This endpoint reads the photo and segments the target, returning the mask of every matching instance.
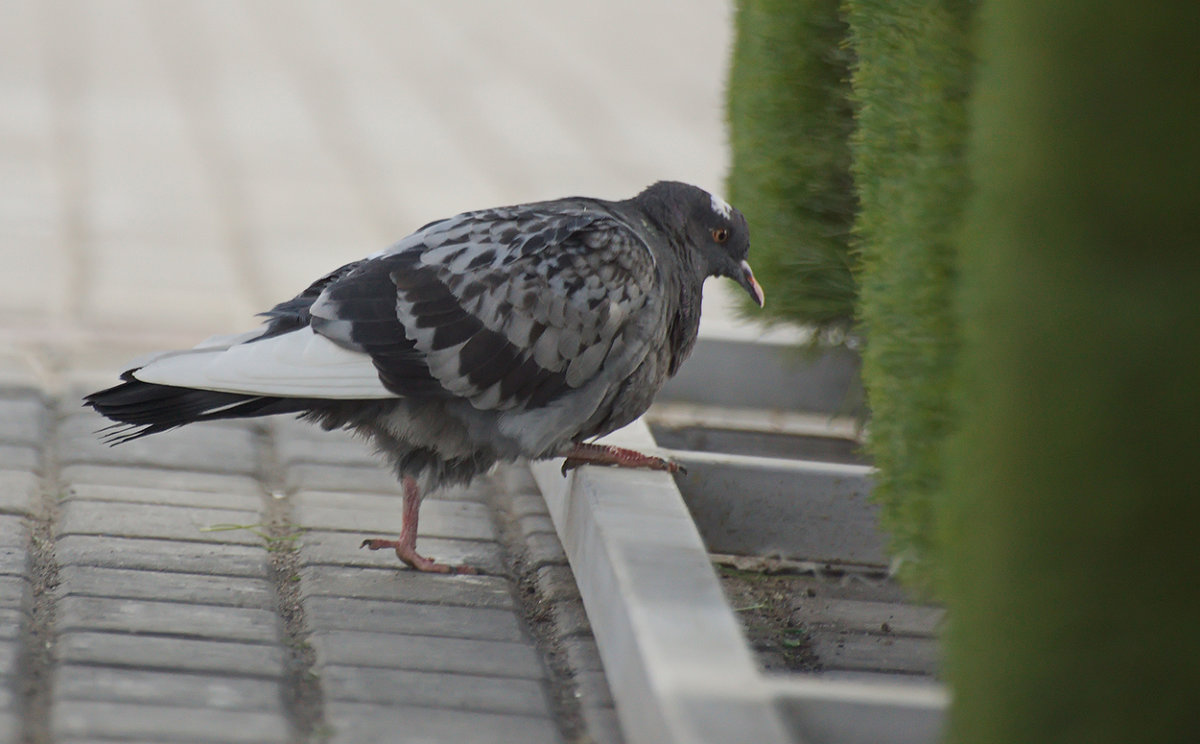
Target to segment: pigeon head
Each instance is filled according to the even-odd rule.
[[[704,275],[728,277],[739,283],[760,307],[764,305],[764,292],[754,276],[747,259],[749,248],[749,230],[747,222],[741,212],[721,199],[700,188],[685,183],[664,181],[653,184],[634,199],[670,233],[678,236],[687,247],[698,254]]]

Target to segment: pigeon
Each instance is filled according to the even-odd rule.
[[[196,422],[293,413],[328,430],[348,429],[371,441],[399,476],[403,491],[401,532],[396,540],[367,539],[361,547],[394,550],[399,560],[419,572],[474,573],[472,567],[441,564],[416,552],[418,514],[422,496],[439,487],[467,483],[500,461],[565,457],[563,471],[588,463],[679,472],[679,465],[666,459],[592,441],[639,418],[693,349],[698,333],[703,283],[708,276],[732,277],[760,307],[765,297],[747,261],[750,234],[744,216],[725,201],[694,185],[661,180],[623,202],[577,197],[472,211],[428,224],[388,248],[325,274],[293,298],[261,314],[267,320],[254,332],[210,338],[191,349],[158,353],[124,371],[120,384],[85,396],[84,404],[117,423],[103,430],[112,445]]]

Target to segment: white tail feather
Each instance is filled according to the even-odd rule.
[[[132,373],[135,378],[144,382],[224,392],[281,397],[299,397],[325,399],[379,399],[400,397],[382,385],[369,355],[343,348],[305,327],[295,331],[271,338],[223,347],[204,344],[194,349],[160,356]]]

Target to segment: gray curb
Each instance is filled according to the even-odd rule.
[[[573,569],[598,644],[626,739],[632,744],[752,741],[761,744],[782,744],[790,740],[781,717],[772,705],[770,689],[757,671],[714,574],[699,535],[672,479],[663,473],[595,468],[579,468],[564,479],[555,460],[531,465]],[[606,438],[606,442],[633,448],[654,448],[654,442],[646,426],[639,422]]]
[[[937,684],[851,681],[808,676],[771,676],[760,674],[715,575],[704,543],[672,478],[664,473],[591,467],[579,468],[563,478],[559,461],[543,461],[531,466],[572,568],[595,635],[626,740],[632,744],[672,744],[717,742],[879,744],[929,744],[938,740],[947,703],[946,691]],[[644,451],[656,449],[654,439],[642,420],[605,438],[605,442]]]

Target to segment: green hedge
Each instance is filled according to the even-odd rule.
[[[858,62],[852,79],[858,126],[853,138],[853,171],[862,204],[855,232],[861,255],[861,322],[866,335],[863,374],[871,415],[868,447],[878,469],[874,493],[903,576],[924,587],[933,585],[935,541],[935,503],[941,491],[942,446],[950,429],[950,380],[959,336],[954,308],[956,261],[955,239],[969,185],[963,156],[966,133],[965,106],[969,85],[968,27],[973,3],[878,0],[849,0],[846,5]]]
[[[1200,229],[1200,3],[1102,4],[1073,0],[1050,3],[990,0],[979,18],[981,67],[972,113],[971,164],[977,191],[962,242],[964,344],[961,404],[963,429],[950,450],[953,528],[949,532],[950,675],[954,686],[953,739],[963,742],[1193,742],[1200,722],[1200,473],[1195,464],[1200,402]]]
[[[1196,692],[1200,687],[1200,604],[1195,595],[1200,566],[1200,472],[1193,464],[1200,399],[1200,104],[1194,74],[1200,67],[1200,3],[1190,0],[1153,5],[995,0],[977,3],[846,0],[855,54],[853,172],[862,205],[855,236],[861,255],[861,323],[866,332],[865,375],[872,412],[871,448],[879,469],[877,491],[897,551],[920,584],[938,586],[949,607],[948,673],[953,689],[951,739],[963,742],[1190,742],[1196,738]],[[839,110],[826,68],[795,61],[846,57],[834,8],[822,3],[764,3],[742,3],[730,105],[736,152],[730,192],[746,210],[770,254],[792,235],[819,235],[853,200],[830,212],[812,208],[812,193],[835,194]],[[783,293],[812,294],[787,306],[803,309],[829,296],[788,271],[803,262],[782,251],[769,260]],[[787,311],[816,322],[844,322],[854,283],[843,276],[838,312]],[[972,32],[980,34],[978,81],[972,80]],[[795,175],[813,178],[813,188],[776,185]],[[803,154],[807,132],[829,152]],[[969,135],[966,98],[974,86]]]
[[[928,587],[934,543],[934,500],[940,489],[940,449],[949,428],[949,381],[958,335],[952,306],[955,266],[953,239],[968,186],[962,158],[969,70],[967,29],[973,2],[928,3],[850,0],[843,6],[828,0],[743,0],[738,6],[728,108],[733,156],[728,192],[753,224],[753,260],[766,289],[771,317],[827,326],[856,327],[867,334],[863,372],[871,410],[869,449],[879,470],[875,494],[905,576]]]
[[[853,319],[856,290],[851,270],[849,236],[855,209],[849,166],[848,137],[853,125],[847,98],[849,54],[841,43],[847,30],[839,17],[837,0],[745,0],[738,4],[735,20],[736,37],[728,90],[728,115],[732,152],[732,165],[727,188],[730,201],[738,205],[752,226],[752,260],[767,297],[766,317],[827,326],[848,326]]]

